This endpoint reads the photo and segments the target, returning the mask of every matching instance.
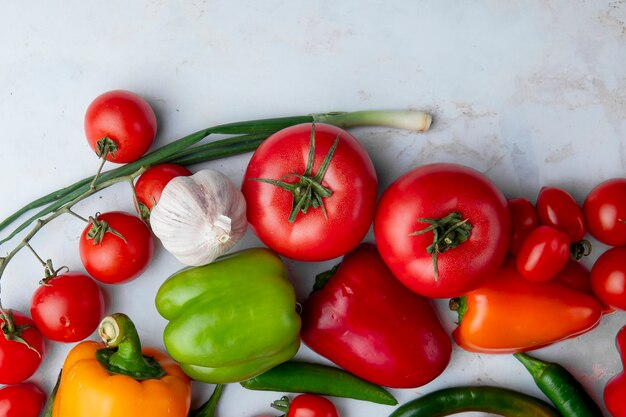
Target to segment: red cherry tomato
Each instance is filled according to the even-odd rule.
[[[595,187],[588,195],[583,205],[583,212],[585,221],[590,234],[599,241],[608,245],[615,246],[626,245],[626,178],[616,178],[604,182]]]
[[[45,351],[44,339],[32,320],[24,314],[14,310],[5,310],[5,314],[12,318],[13,323],[0,316],[0,324],[2,327],[2,334],[0,334],[0,384],[15,384],[23,382],[35,373],[42,361]]]
[[[511,241],[509,247],[509,253],[516,256],[524,240],[529,233],[539,225],[538,215],[532,203],[527,198],[514,198],[508,200],[508,206],[511,216]]]
[[[607,305],[622,310],[626,310],[626,247],[614,247],[603,253],[596,261],[592,267],[591,272],[591,286],[594,293],[598,299]]]
[[[91,278],[83,274],[71,272],[56,276],[44,282],[35,292],[32,298],[30,310],[33,320],[44,336],[51,340],[62,342],[75,342],[85,339],[96,329],[102,318],[104,311],[104,300],[102,292],[96,282]]]
[[[554,187],[543,187],[540,191],[537,200],[536,207],[539,219],[541,224],[551,226],[567,234],[571,243],[579,242],[585,237],[586,230],[581,209],[573,197],[566,191],[560,188]]]
[[[157,122],[155,114],[148,102],[136,94],[129,91],[119,90],[113,90],[100,95],[88,106],[85,116],[85,131],[89,145],[96,152],[99,139],[107,137],[114,141],[118,149],[113,153],[107,154],[106,160],[118,163],[131,162],[141,157],[151,146],[155,138],[157,127]]]
[[[612,417],[626,417],[626,404],[625,400],[626,396],[626,325],[619,330],[616,336],[616,343],[617,347],[623,367],[622,372],[612,377],[607,383],[604,390],[603,396],[606,407]]]
[[[289,258],[305,261],[320,261],[340,257],[357,246],[369,230],[374,214],[377,196],[377,178],[373,164],[363,145],[347,132],[337,127],[324,124],[315,124],[314,136],[312,141],[312,124],[306,123],[284,129],[276,133],[262,143],[251,158],[244,177],[242,189],[247,205],[247,218],[254,232],[268,247]],[[328,157],[330,161],[325,172],[322,164]],[[335,151],[330,152],[336,142]]]
[[[40,414],[45,402],[46,396],[42,390],[32,383],[22,383],[14,385],[8,385],[0,389],[0,416],[5,417],[38,417]]]
[[[590,279],[590,272],[582,263],[570,259],[566,264],[561,271],[559,271],[555,277],[555,280],[559,281],[571,288],[584,293],[592,294]]]
[[[566,234],[550,226],[540,226],[530,232],[524,241],[517,256],[516,263],[519,273],[525,278],[531,281],[546,281],[555,277],[565,266],[569,259],[570,242]]]
[[[135,185],[135,190],[139,203],[143,204],[150,211],[159,200],[164,188],[171,179],[180,176],[190,176],[192,173],[186,168],[182,166],[174,164],[161,164],[150,168],[143,173],[138,179]]]
[[[336,408],[332,402],[326,398],[322,396],[310,394],[302,394],[295,397],[291,402],[287,416],[288,417],[339,417],[339,414]]]
[[[136,216],[123,212],[107,212],[99,215],[96,220],[100,222],[105,221],[111,229],[123,237],[111,232],[104,233],[100,242],[87,237],[93,226],[91,223],[84,229],[79,242],[80,257],[85,268],[90,275],[97,280],[105,283],[116,284],[127,282],[139,276],[147,267],[153,255],[153,245],[152,234],[144,222]]]

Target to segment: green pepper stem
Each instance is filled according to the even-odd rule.
[[[225,385],[221,384],[217,384],[210,398],[199,408],[189,413],[189,417],[214,417],[217,406],[222,394]]]
[[[143,379],[160,378],[165,373],[162,367],[153,359],[142,355],[141,344],[135,325],[127,315],[120,313],[116,313],[104,318],[100,324],[98,330],[99,335],[108,347],[118,349],[103,349],[99,350],[98,359],[107,370],[112,373],[128,375],[138,379]]]

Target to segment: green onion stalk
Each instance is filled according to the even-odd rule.
[[[9,232],[7,236],[0,240],[0,245],[9,241],[35,222],[35,224],[19,244],[4,256],[0,258],[0,279],[9,262],[18,251],[27,246],[34,235],[49,222],[63,214],[70,213],[74,205],[92,195],[116,183],[125,182],[132,184],[139,175],[152,166],[164,163],[173,163],[186,166],[253,151],[268,137],[274,133],[289,126],[304,123],[326,123],[345,128],[361,126],[384,126],[421,132],[428,131],[433,118],[428,114],[418,111],[384,111],[336,112],[245,121],[218,125],[201,130],[167,144],[147,154],[138,160],[81,180],[34,200],[10,215],[0,223],[0,232],[5,230],[23,216],[34,211],[31,215]],[[228,138],[198,145],[198,143],[212,134],[233,135]]]

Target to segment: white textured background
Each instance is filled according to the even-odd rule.
[[[541,185],[565,186],[580,202],[597,182],[623,174],[626,163],[626,6],[623,1],[365,1],[180,1],[73,2],[3,2],[0,17],[0,219],[5,217],[30,200],[95,172],[97,161],[83,137],[83,114],[90,101],[102,92],[117,88],[129,89],[146,97],[156,110],[161,127],[156,146],[213,124],[247,119],[339,110],[410,108],[432,111],[435,119],[431,132],[421,135],[385,129],[354,129],[371,153],[383,187],[413,166],[437,160],[464,163],[487,173],[510,197],[524,196],[534,200]],[[535,352],[541,357],[556,360],[569,368],[598,400],[608,378],[622,369],[614,344],[615,332],[626,323],[626,313],[620,312],[604,318],[600,327],[588,335]],[[528,375],[512,357],[469,354],[456,349],[449,368],[429,386],[395,392],[401,402],[443,386],[479,383],[503,385],[541,396]],[[165,322],[157,314],[152,300],[160,282],[181,266],[160,248],[148,271],[133,283],[108,288],[108,312],[123,310],[134,318],[146,344],[162,346],[161,332]],[[62,218],[46,227],[31,243],[42,255],[79,271],[77,240],[84,225],[72,218]],[[2,281],[2,304],[26,312],[42,271],[29,253],[21,252],[8,267]],[[247,417],[271,413],[268,404],[280,394],[249,392],[234,385],[227,388],[219,410],[220,416]],[[129,190],[120,184],[79,205],[78,210],[87,216],[97,211],[132,209]],[[50,343],[48,357],[33,379],[49,390],[70,346]],[[305,296],[315,274],[335,262],[307,265],[289,262],[289,270],[301,298]],[[367,417],[388,415],[392,409],[349,400],[336,400],[343,416]],[[204,165],[220,169],[240,182],[249,154]],[[193,396],[196,404],[208,396],[211,387],[197,383]],[[442,302],[439,310],[447,328],[455,327]],[[241,247],[259,244],[250,233]],[[17,243],[13,241],[0,249],[4,254]],[[599,244],[589,263],[604,249]],[[303,347],[301,357],[314,357]]]

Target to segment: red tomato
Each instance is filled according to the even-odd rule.
[[[626,178],[616,178],[604,182],[595,187],[588,195],[583,205],[583,212],[585,221],[590,234],[599,241],[608,245],[615,246],[626,245]]]
[[[146,206],[149,211],[159,200],[163,190],[169,181],[174,178],[180,176],[188,176],[192,175],[191,171],[182,166],[174,164],[161,164],[150,168],[143,173],[138,179],[135,185],[135,190],[138,201]]]
[[[80,273],[66,273],[54,277],[44,282],[35,292],[32,298],[30,310],[33,320],[44,336],[51,340],[62,342],[75,342],[85,339],[98,327],[104,312],[104,300],[103,295],[98,285],[92,278]]]
[[[32,376],[39,366],[45,353],[45,348],[44,339],[32,320],[20,312],[13,310],[5,310],[5,314],[9,316],[9,320],[5,320],[6,317],[0,315],[0,324],[2,327],[2,333],[0,336],[0,384],[15,384],[20,383]]]
[[[320,261],[339,257],[354,248],[368,232],[373,218],[377,195],[377,179],[373,164],[363,146],[352,135],[337,127],[324,124],[315,124],[314,141],[310,124],[300,124],[279,131],[263,142],[252,156],[245,174],[242,189],[247,205],[247,218],[254,232],[268,247],[289,258],[305,261]],[[326,156],[330,156],[330,163],[325,174],[321,166]],[[335,141],[337,145],[333,155],[328,155]],[[310,167],[309,156],[312,151],[314,158]],[[299,211],[296,201],[303,203],[303,207]],[[281,184],[263,182],[258,179],[273,181]]]
[[[530,200],[523,198],[514,198],[508,200],[508,205],[511,216],[511,239],[509,247],[509,253],[516,256],[521,246],[523,241],[529,233],[539,225],[538,215]]]
[[[612,377],[607,383],[604,390],[603,396],[606,407],[612,417],[626,417],[626,403],[624,400],[626,397],[626,325],[617,333],[616,340],[617,347],[623,367],[622,372]]]
[[[436,163],[419,167],[405,174],[387,188],[380,199],[374,222],[374,232],[378,248],[385,262],[397,278],[414,291],[428,297],[439,298],[459,296],[476,287],[497,270],[506,255],[510,240],[511,222],[506,200],[503,195],[489,179],[474,169],[456,164]],[[448,223],[432,231],[430,222],[436,220],[441,223],[445,217]],[[440,239],[438,251],[434,245],[435,230]],[[445,249],[445,238],[451,238],[451,244]],[[437,276],[434,267],[435,259],[436,254]],[[456,218],[448,217],[457,212]]]
[[[572,196],[566,191],[560,188],[554,187],[542,187],[538,196],[536,205],[537,211],[541,224],[551,226],[562,232],[566,233],[571,243],[579,242],[583,239],[586,232],[585,224],[583,220],[582,212],[579,206]]]
[[[339,414],[336,408],[332,402],[326,398],[322,396],[311,394],[300,394],[291,401],[287,415],[287,417],[339,417]]]
[[[141,157],[151,146],[156,135],[157,123],[155,114],[148,102],[136,94],[129,91],[119,90],[113,90],[100,95],[88,106],[85,116],[85,131],[90,147],[97,152],[97,142],[101,139],[107,137],[114,141],[118,149],[113,153],[107,154],[106,159],[113,162],[122,163],[131,162]]]
[[[5,417],[38,417],[42,411],[46,398],[45,393],[35,385],[31,383],[23,383],[19,384],[6,386],[0,389],[0,416]]]
[[[592,267],[591,272],[591,286],[594,293],[598,299],[607,305],[622,310],[626,310],[626,247],[614,247],[603,253],[596,261]]]
[[[127,282],[139,276],[147,267],[152,257],[153,251],[153,242],[151,232],[144,222],[136,216],[123,212],[107,212],[99,215],[96,220],[100,222],[105,221],[111,229],[119,233],[122,237],[110,232],[104,233],[100,242],[88,237],[88,233],[92,230],[93,226],[91,223],[84,229],[79,242],[80,257],[85,268],[92,277],[104,283],[115,284]]]
[[[555,277],[565,266],[569,259],[570,242],[566,234],[550,226],[541,226],[531,231],[523,243],[517,256],[516,261],[517,268],[520,274],[526,279],[532,281],[546,281]]]
[[[589,294],[592,294],[590,279],[590,272],[582,263],[569,259],[563,269],[556,274],[555,279],[560,282],[575,290]]]

